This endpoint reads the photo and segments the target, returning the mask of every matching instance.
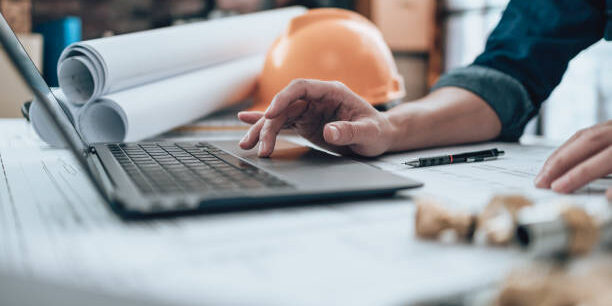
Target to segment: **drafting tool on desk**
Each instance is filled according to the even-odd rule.
[[[472,152],[468,152],[459,154],[447,155],[423,158],[420,158],[405,162],[406,165],[414,167],[423,167],[461,163],[477,162],[496,159],[497,157],[505,154],[506,153],[495,148],[492,149]]]

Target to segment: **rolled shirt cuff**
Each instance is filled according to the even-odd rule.
[[[444,87],[456,87],[465,89],[472,92],[480,97],[493,108],[500,120],[502,125],[502,129],[498,139],[504,141],[517,141],[523,133],[526,124],[538,111],[531,101],[527,92],[522,84],[514,78],[498,70],[483,66],[472,65],[466,67],[455,69],[444,75],[438,80],[432,88],[432,91]]]

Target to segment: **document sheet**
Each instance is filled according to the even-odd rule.
[[[53,149],[43,144],[23,121],[0,121],[0,129],[7,132],[0,135],[0,275],[25,275],[49,282],[111,294],[144,297],[175,305],[389,305],[406,304],[482,286],[499,279],[528,257],[517,250],[431,242],[417,240],[413,232],[414,196],[433,195],[455,205],[475,210],[483,205],[491,194],[498,192],[521,192],[543,202],[560,196],[532,188],[532,177],[552,148],[544,147],[524,147],[513,144],[488,144],[384,156],[371,164],[425,182],[425,188],[406,191],[394,197],[308,206],[133,222],[124,221],[115,216],[96,193],[73,158],[66,151]],[[435,153],[470,150],[493,146],[506,150],[506,156],[496,161],[472,164],[410,169],[400,164],[407,158]],[[602,194],[588,188],[569,199],[588,203],[604,202]]]
[[[423,196],[433,196],[452,205],[477,211],[481,209],[494,194],[505,193],[517,193],[525,195],[537,202],[561,201],[565,200],[579,204],[585,204],[592,203],[594,198],[605,199],[601,196],[607,187],[612,185],[612,179],[606,178],[595,181],[571,195],[562,195],[546,190],[534,188],[534,180],[546,160],[554,151],[556,147],[536,145],[526,146],[504,143],[485,143],[472,145],[426,150],[415,152],[387,155],[380,158],[372,163],[380,168],[391,171],[397,174],[417,179],[425,183],[425,187],[416,192]],[[489,149],[496,148],[505,151],[504,155],[495,160],[477,163],[468,163],[418,168],[414,168],[404,165],[403,162],[416,158],[462,153]]]

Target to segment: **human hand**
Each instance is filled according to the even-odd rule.
[[[606,122],[578,132],[552,154],[545,163],[535,182],[537,187],[542,188],[550,188],[555,191],[563,193],[569,193],[585,185],[589,182],[612,173],[612,120]],[[607,198],[612,201],[612,187],[609,187],[606,193]]]
[[[353,153],[365,156],[375,156],[384,153],[391,146],[393,126],[384,114],[378,111],[367,102],[352,91],[342,83],[313,80],[297,79],[276,95],[266,112],[242,112],[238,114],[239,120],[253,125],[239,144],[242,149],[251,149],[260,143],[258,154],[261,157],[267,157],[273,152],[277,135],[284,128],[292,128],[299,134],[318,146],[340,153]]]

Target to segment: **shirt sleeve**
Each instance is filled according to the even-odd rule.
[[[433,88],[435,89],[445,86],[454,86],[467,89],[482,97],[496,112],[502,123],[500,139],[512,141],[517,140],[522,133],[526,124],[538,111],[542,103],[560,82],[570,60],[583,50],[603,38],[605,26],[605,0],[511,0],[508,5],[498,25],[488,38],[485,50],[469,67],[454,71],[442,77]]]
[[[471,65],[471,66],[456,69],[441,77],[433,87],[432,91],[442,87],[458,87],[468,90],[477,95],[490,105],[498,116],[502,125],[502,130],[498,140],[507,141],[517,141],[522,134],[524,127],[529,120],[537,111],[523,85],[514,78],[500,71],[484,66]]]

